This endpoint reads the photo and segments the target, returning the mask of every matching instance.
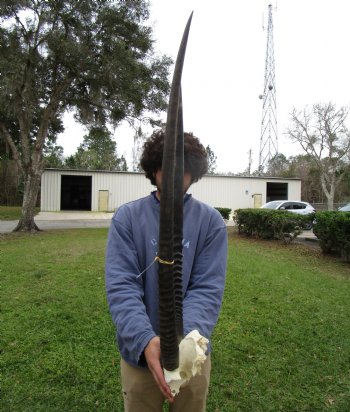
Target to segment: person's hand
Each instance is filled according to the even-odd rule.
[[[160,390],[165,397],[169,402],[173,402],[174,398],[168,385],[165,380],[162,367],[160,361],[161,357],[160,346],[160,338],[157,336],[150,340],[144,351],[144,354],[149,368]]]

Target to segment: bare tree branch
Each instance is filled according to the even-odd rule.
[[[291,125],[287,130],[287,135],[294,141],[298,142],[307,155],[308,154],[317,166],[320,173],[320,179],[323,191],[327,198],[329,211],[333,209],[334,197],[335,191],[349,168],[350,133],[346,123],[350,109],[346,107],[337,108],[333,103],[321,104],[314,105],[311,109],[305,108],[302,112],[298,111],[294,108],[290,114]]]

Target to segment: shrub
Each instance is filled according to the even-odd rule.
[[[215,209],[219,211],[223,218],[224,219],[229,220],[229,217],[232,209],[228,208],[215,207]]]
[[[345,261],[350,262],[350,213],[346,212],[326,211],[321,211],[316,213],[316,220],[313,231],[318,238],[323,253],[335,253],[341,256]]]
[[[306,216],[280,210],[262,209],[237,209],[235,212],[234,219],[238,226],[238,231],[251,237],[266,239],[278,239],[288,243],[301,233],[306,224],[313,218],[308,215]]]

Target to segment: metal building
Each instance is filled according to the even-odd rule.
[[[45,169],[41,179],[41,211],[56,211],[73,210],[111,212],[121,205],[125,203],[147,195],[155,189],[145,177],[143,173],[129,172],[88,171],[61,169]],[[301,180],[277,178],[206,175],[201,180],[190,187],[189,192],[196,198],[214,207],[222,207],[232,209],[258,207],[270,200],[301,200]]]

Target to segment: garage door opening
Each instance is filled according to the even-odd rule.
[[[266,202],[267,202],[275,200],[287,200],[288,198],[288,183],[267,182],[266,195]]]
[[[92,182],[92,176],[83,176],[61,175],[61,210],[72,210],[91,211]]]

